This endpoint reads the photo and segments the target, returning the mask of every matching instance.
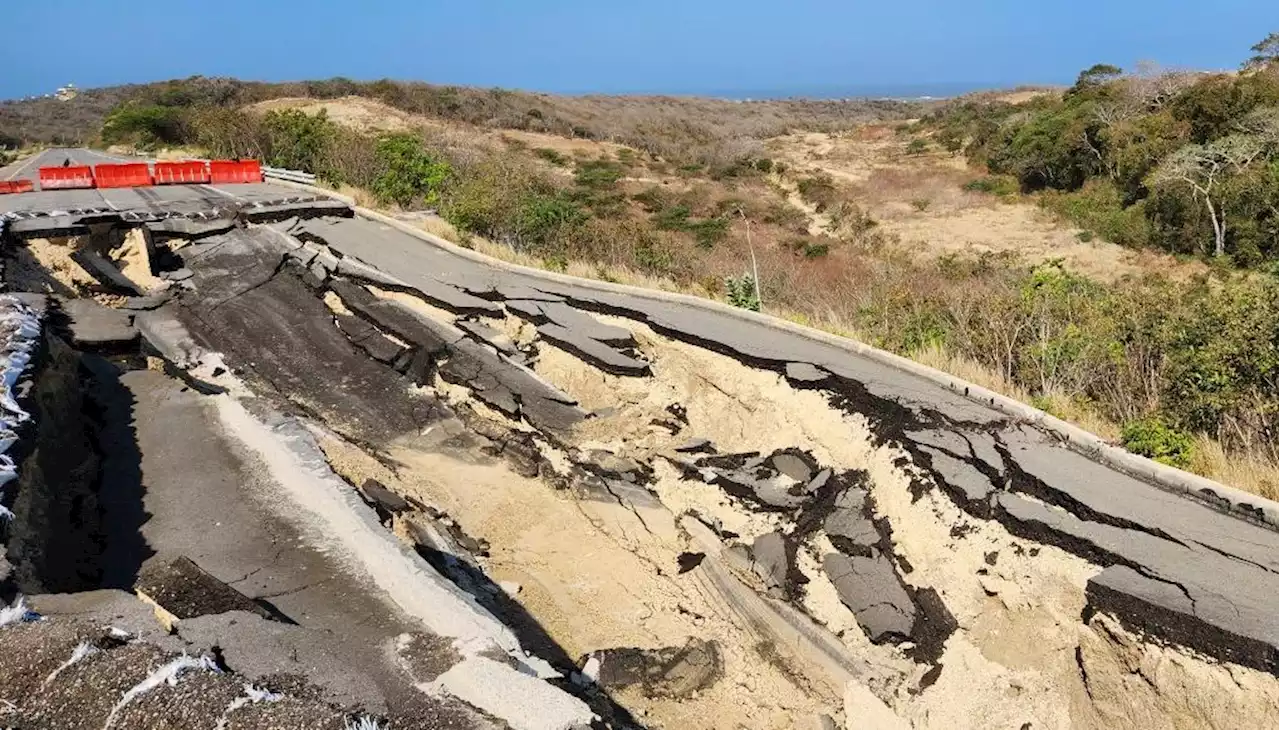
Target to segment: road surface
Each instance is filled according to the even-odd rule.
[[[587,666],[577,664],[571,645],[608,666],[614,642],[664,642],[673,651],[681,635],[711,640],[716,659],[674,703],[607,670],[595,678],[611,697],[584,697],[616,726],[637,722],[626,710],[641,709],[671,726],[690,721],[679,712],[722,713],[760,701],[806,708],[824,691],[794,686],[764,660],[740,664],[728,657],[763,640],[787,647],[782,662],[819,683],[874,688],[870,702],[917,722],[988,723],[1006,709],[1036,726],[1057,724],[1077,687],[1091,698],[1096,724],[1077,718],[1078,728],[1119,723],[1105,702],[1112,668],[1128,640],[1152,661],[1172,661],[1196,677],[1181,688],[1151,683],[1152,711],[1194,723],[1221,723],[1223,714],[1201,707],[1236,696],[1198,689],[1214,683],[1219,661],[1236,666],[1231,682],[1258,682],[1253,700],[1272,695],[1277,670],[1278,535],[1273,524],[1244,519],[1071,450],[1058,435],[919,375],[817,337],[679,299],[524,272],[429,242],[400,226],[353,216],[338,201],[276,184],[49,192],[0,196],[11,237],[26,239],[87,233],[89,224],[145,225],[155,236],[154,261],[173,282],[168,301],[136,315],[137,330],[176,369],[196,367],[191,351],[223,357],[238,384],[264,404],[330,434],[329,464],[352,484],[376,473],[392,491],[435,503],[425,510],[414,508],[390,521],[401,538],[413,541],[414,509],[483,534],[484,548],[443,561],[435,547],[431,564],[461,587],[484,597],[501,593],[485,570],[513,571],[535,585],[492,610],[565,675]],[[1002,655],[996,638],[1030,630],[1008,666],[1033,667],[1046,699],[1018,701],[1006,675],[962,659],[965,645]],[[167,417],[143,415],[137,441],[145,464],[159,442],[143,442]],[[201,557],[224,580],[247,556]],[[603,608],[615,599],[645,618],[642,629]],[[576,496],[576,512],[536,485],[540,480]],[[158,382],[136,400],[139,415],[154,412]],[[1141,691],[1117,710],[1140,726]],[[453,696],[491,713],[488,699],[454,687]],[[1270,720],[1238,703],[1239,722],[1264,726]],[[382,618],[389,626],[413,619],[401,606]],[[184,376],[203,389],[217,379],[207,371]],[[1037,654],[1026,642],[1061,648]]]

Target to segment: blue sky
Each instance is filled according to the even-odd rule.
[[[199,75],[285,81],[344,75],[355,79],[398,78],[443,83],[572,92],[732,93],[989,86],[1070,82],[1080,69],[1101,61],[1128,67],[1144,58],[1179,67],[1234,68],[1248,53],[1248,47],[1278,25],[1276,0],[825,0],[650,0],[606,1],[389,0],[8,0],[5,4],[5,38],[0,44],[0,99],[47,92],[69,81],[86,87]]]

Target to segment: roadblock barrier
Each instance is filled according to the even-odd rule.
[[[34,183],[30,180],[23,179],[12,181],[0,181],[0,194],[7,194],[31,192],[34,190]]]
[[[154,166],[153,180],[155,185],[178,184],[201,184],[210,182],[210,173],[207,165],[202,161],[173,161],[171,162],[156,162]]]
[[[39,168],[39,182],[42,190],[93,188],[95,184],[94,174],[91,166],[82,166],[44,167]]]
[[[213,184],[226,183],[260,183],[263,179],[260,163],[256,160],[248,159],[244,160],[211,160],[209,164],[210,179]]]
[[[124,163],[120,164],[100,164],[95,166],[94,173],[97,188],[115,188],[148,186],[152,184],[150,169],[146,163]]]

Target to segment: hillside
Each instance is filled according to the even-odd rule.
[[[915,115],[928,107],[914,102],[879,100],[770,100],[749,102],[693,97],[584,95],[571,96],[390,81],[356,82],[345,79],[282,83],[265,83],[222,78],[194,78],[89,90],[66,102],[46,98],[0,102],[0,139],[25,143],[84,143],[96,137],[111,110],[122,104],[176,108],[241,106],[278,98],[336,99],[355,95],[376,100],[400,111],[490,128],[547,132],[563,136],[619,141],[668,158],[706,158],[735,153],[729,140],[759,139],[795,129],[842,129],[857,123]]]
[[[1192,251],[1126,237],[1092,217],[1066,217],[1100,187],[1093,167],[1076,189],[1038,189],[1006,171],[999,145],[1019,139],[1020,149],[1051,151],[1074,137],[1016,131],[1046,129],[1038,120],[1081,114],[1082,90],[1028,89],[990,93],[928,106],[891,102],[741,102],[649,97],[571,97],[408,84],[329,82],[279,84],[198,79],[132,88],[130,100],[104,114],[97,141],[146,148],[181,146],[211,155],[260,157],[275,165],[313,171],[327,184],[404,215],[460,243],[528,264],[715,297],[851,336],[931,364],[1039,406],[1135,451],[1274,498],[1276,491],[1276,280],[1262,273],[1269,255],[1212,260],[1212,245]],[[1275,87],[1274,64],[1244,74],[1195,76],[1166,101],[1247,84]],[[1159,230],[1183,240],[1205,240],[1202,218],[1162,219]],[[1256,101],[1225,110],[1224,126],[1249,118]],[[1123,213],[1127,218],[1167,209],[1143,205]],[[1138,75],[1117,74],[1105,84],[1133,84]],[[1024,170],[1044,169],[1024,154]],[[1258,159],[1274,166],[1275,149]],[[1173,150],[1152,151],[1156,163]]]

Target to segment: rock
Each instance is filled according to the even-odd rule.
[[[772,532],[757,537],[751,546],[752,570],[762,581],[770,595],[781,597],[786,594],[789,583],[788,577],[790,566],[786,544],[781,532]]]
[[[809,385],[816,385],[829,379],[832,375],[825,370],[809,363],[797,362],[788,362],[785,367],[785,377],[794,384]]]
[[[698,691],[708,688],[723,676],[723,662],[717,642],[691,638],[683,646],[656,649],[618,648],[595,651],[580,660],[579,664],[588,676],[593,676],[597,684],[608,689],[639,687],[646,697],[688,698]]]
[[[774,469],[798,482],[807,483],[812,477],[812,471],[809,465],[800,457],[794,454],[784,452],[773,455],[770,459]]]
[[[814,715],[811,725],[813,730],[839,730],[838,726],[833,718],[825,714]]]
[[[518,583],[510,581],[499,581],[497,585],[505,594],[512,598],[517,597],[521,591],[522,586]]]
[[[850,609],[868,637],[875,643],[882,643],[894,638],[905,639],[910,638],[916,617],[916,608],[910,596],[902,585],[890,561],[883,554],[874,557],[848,556],[839,553],[829,553],[822,558],[823,569],[835,587],[842,602]]]
[[[90,299],[68,299],[61,302],[61,310],[68,317],[73,344],[78,347],[97,349],[122,347],[133,344],[137,339],[138,333],[133,323],[134,317],[132,313],[106,307]]]

